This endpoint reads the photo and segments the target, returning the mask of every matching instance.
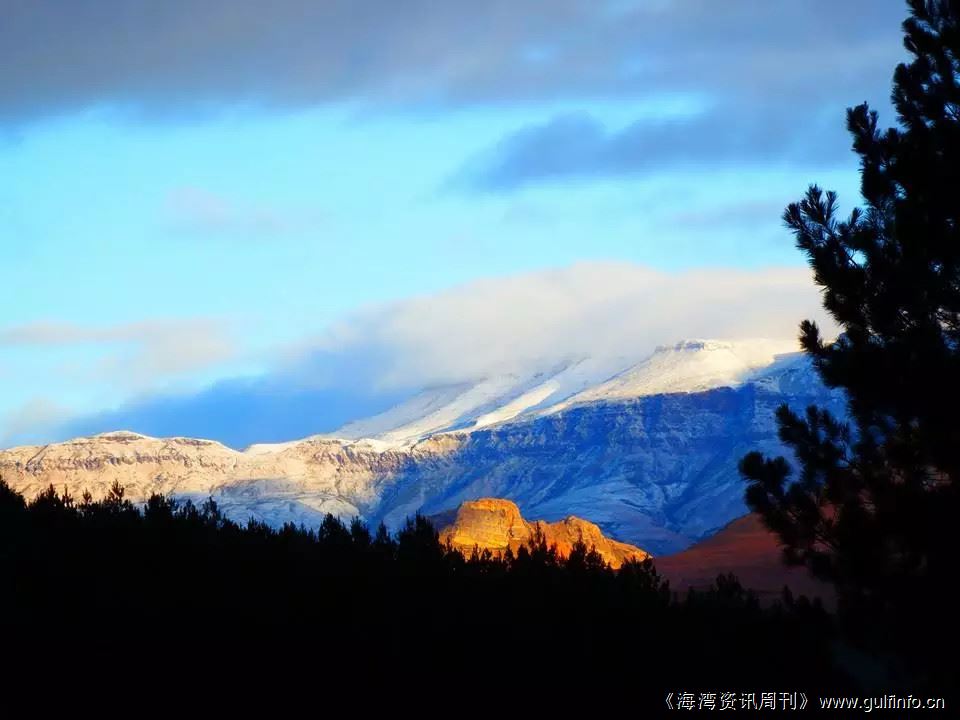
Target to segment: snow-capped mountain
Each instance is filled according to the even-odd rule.
[[[572,360],[553,368],[524,375],[509,373],[483,378],[479,381],[426,389],[409,400],[376,416],[350,423],[328,436],[349,439],[373,438],[394,444],[414,442],[433,433],[456,430],[473,430],[509,421],[557,412],[579,403],[626,399],[658,394],[705,391],[717,387],[741,385],[753,373],[796,351],[796,343],[791,341],[751,340],[735,341],[691,340],[657,348],[651,356],[622,369],[626,360],[583,358]]]
[[[320,436],[237,451],[212,441],[175,438],[160,440],[122,431],[47,446],[25,447],[0,452],[0,477],[30,497],[51,484],[78,496],[86,489],[99,495],[116,479],[135,500],[159,492],[201,500],[211,495],[230,516],[243,520],[250,515],[276,524],[288,521],[315,524],[327,512],[395,525],[412,512],[440,513],[482,496],[514,500],[526,515],[552,521],[573,514],[598,524],[606,534],[659,554],[681,549],[745,512],[736,461],[751,449],[780,452],[773,413],[783,401],[802,408],[815,401],[842,412],[842,398],[824,389],[804,356],[776,354],[784,345],[757,341],[740,342],[690,341],[657,350],[651,357],[617,370],[584,359],[525,377],[510,375],[426,391],[386,413],[347,425],[337,437]]]
[[[743,383],[753,372],[771,365],[776,358],[796,351],[795,343],[782,341],[754,340],[735,342],[695,340],[680,342],[675,345],[658,347],[652,356],[606,381],[576,394],[554,410],[581,402],[623,399],[659,394],[697,392],[725,386],[734,387]]]
[[[95,495],[103,494],[115,480],[123,485],[131,499],[140,500],[155,492],[200,501],[212,495],[228,514],[240,520],[250,516],[276,524],[288,521],[316,524],[328,512],[347,517],[370,514],[383,491],[383,485],[416,464],[428,464],[428,454],[444,455],[451,443],[444,438],[423,440],[414,447],[396,451],[377,441],[345,441],[314,437],[295,442],[272,445],[257,445],[240,452],[213,441],[184,438],[158,439],[122,430],[45,446],[26,446],[0,452],[0,477],[29,498],[52,485],[59,491],[65,490],[77,499],[86,489]]]

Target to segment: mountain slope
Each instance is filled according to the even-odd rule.
[[[616,366],[609,361],[581,358],[552,367],[527,373],[507,372],[473,381],[425,389],[408,400],[380,414],[349,423],[329,436],[348,439],[373,438],[394,444],[408,444],[438,432],[475,429],[515,419],[559,402],[608,377]]]
[[[772,381],[767,388],[748,383],[739,388],[721,388],[700,393],[657,395],[628,400],[579,404],[560,412],[471,432],[449,435],[458,442],[455,452],[426,471],[401,476],[385,490],[374,517],[392,524],[416,510],[432,513],[458,506],[462,501],[487,496],[502,497],[517,501],[525,514],[553,521],[572,513],[593,520],[609,535],[661,554],[681,549],[745,512],[742,482],[736,467],[740,457],[754,448],[770,453],[781,453],[773,411],[785,400],[801,408],[812,402],[825,403],[837,410],[843,410],[828,394],[787,396],[777,391]]]
[[[473,430],[504,422],[557,412],[580,403],[620,400],[659,394],[704,391],[720,387],[734,387],[743,383],[756,371],[772,365],[780,357],[786,357],[797,349],[795,341],[747,340],[738,341],[688,340],[670,346],[658,347],[652,355],[636,364],[622,358],[618,361],[582,358],[526,374],[513,372],[490,376],[476,381],[425,389],[410,399],[378,415],[349,423],[329,436],[348,439],[374,438],[395,444],[410,443],[434,433],[457,430]]]
[[[677,554],[655,558],[656,569],[669,580],[673,590],[683,592],[690,588],[701,589],[709,587],[719,574],[734,573],[743,586],[756,592],[761,599],[769,601],[781,597],[784,586],[789,588],[794,594],[821,598],[828,606],[834,603],[833,588],[814,579],[805,568],[785,565],[777,538],[763,525],[761,519],[752,513],[734,520],[710,537]]]

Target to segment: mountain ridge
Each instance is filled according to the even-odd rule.
[[[228,515],[242,521],[251,516],[274,525],[290,521],[314,526],[326,512],[398,526],[409,514],[442,512],[479,497],[504,497],[517,503],[524,514],[553,522],[572,514],[590,518],[608,535],[661,554],[682,549],[745,511],[736,462],[746,451],[782,452],[772,415],[779,404],[838,403],[837,397],[821,386],[805,357],[776,355],[769,364],[756,370],[737,364],[734,375],[715,379],[726,384],[704,390],[619,397],[598,397],[547,411],[523,412],[506,420],[400,438],[337,438],[323,435],[235,450],[215,441],[181,438],[159,439],[121,431],[49,445],[20,447],[0,452],[0,475],[29,498],[52,484],[78,497],[85,488],[100,496],[115,480],[126,486],[131,499],[142,499],[155,491],[195,500],[213,496]],[[664,351],[683,362],[719,348],[687,344]]]

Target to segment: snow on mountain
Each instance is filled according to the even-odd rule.
[[[710,340],[688,340],[669,346],[658,347],[652,356],[606,381],[571,397],[551,410],[555,411],[577,403],[638,397],[659,394],[686,392],[699,392],[719,387],[734,387],[740,384],[754,371],[772,364],[778,355],[797,351],[796,341],[747,340],[735,342]]]
[[[349,423],[328,436],[349,439],[372,438],[394,445],[408,445],[432,434],[455,430],[470,430],[508,421],[562,400],[609,376],[619,360],[583,358],[564,362],[559,366],[527,373],[506,372],[472,382],[425,389],[409,400],[373,417]]]
[[[795,341],[748,340],[739,341],[691,340],[659,348],[649,357],[636,364],[630,359],[580,358],[551,369],[527,374],[507,373],[484,378],[479,381],[426,389],[409,400],[376,416],[347,424],[328,436],[348,439],[375,438],[393,445],[409,444],[435,433],[456,430],[473,430],[534,415],[559,411],[577,403],[632,398],[664,393],[697,392],[719,387],[739,385],[754,371],[772,364],[778,355],[797,351]]]
[[[823,389],[822,382],[813,365],[807,356],[800,352],[795,352],[787,354],[778,355],[773,362],[750,373],[747,379],[751,384],[769,391],[781,393],[789,396],[808,395],[815,394]]]
[[[462,396],[470,391],[473,386],[468,383],[450,385],[424,389],[409,399],[379,414],[351,422],[330,434],[330,437],[354,440],[362,438],[377,438],[382,439],[390,433],[397,439],[414,438],[423,433],[441,428],[448,423],[451,415],[455,418],[461,410],[456,410],[457,406],[463,406]]]

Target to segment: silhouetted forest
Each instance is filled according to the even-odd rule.
[[[831,616],[802,599],[764,608],[732,578],[721,577],[711,591],[676,598],[648,560],[611,570],[594,551],[581,544],[564,560],[539,537],[527,548],[499,557],[483,551],[468,558],[440,544],[436,530],[422,517],[412,518],[393,536],[382,526],[373,533],[360,521],[347,525],[330,515],[316,531],[288,525],[276,530],[253,520],[241,526],[225,518],[212,500],[200,506],[155,495],[141,507],[131,503],[117,485],[104,500],[74,499],[49,489],[29,502],[0,481],[0,626],[8,658],[17,656],[21,671],[96,668],[107,674],[162,672],[168,678],[201,678],[230,669],[238,677],[266,668],[294,670],[331,684],[335,678],[358,678],[415,690],[442,682],[471,685],[550,678],[553,695],[585,690],[598,681],[605,689],[629,688],[638,704],[660,707],[666,689],[769,687],[821,691],[854,683],[838,664]]]

